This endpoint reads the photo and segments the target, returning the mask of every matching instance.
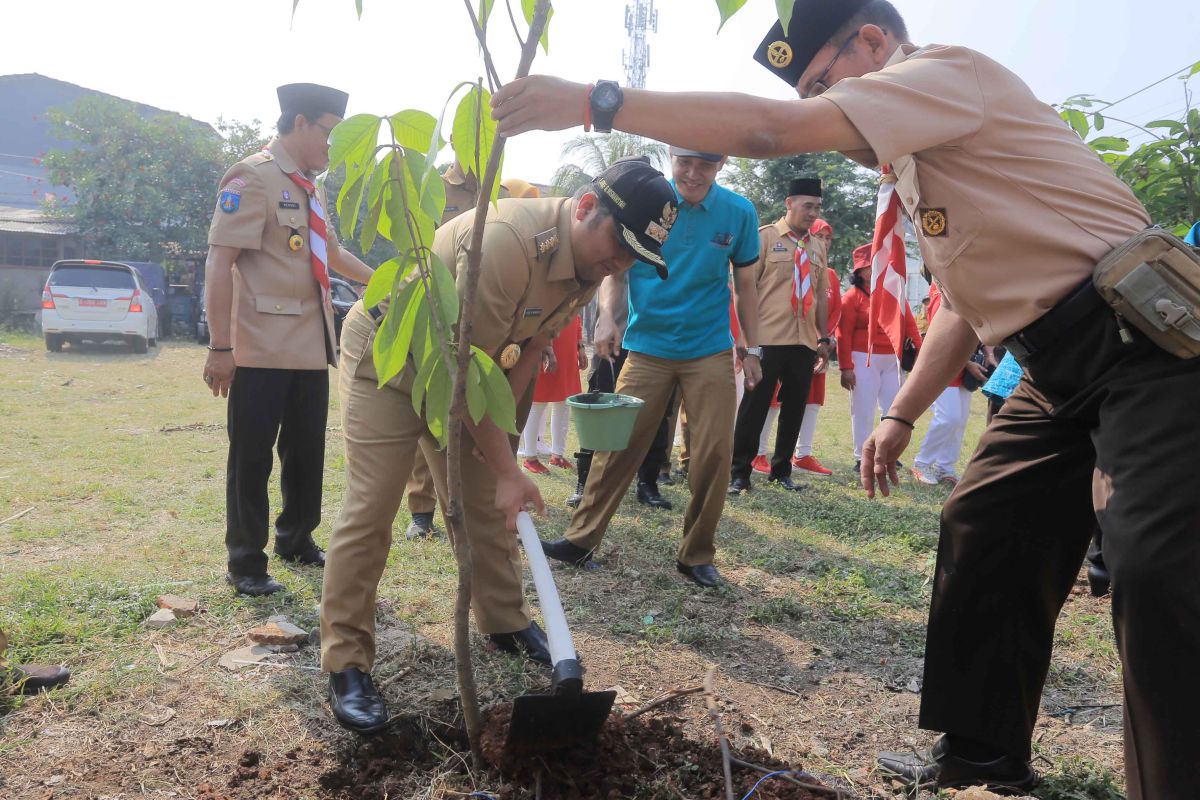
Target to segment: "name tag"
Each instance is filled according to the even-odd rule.
[[[300,209],[300,203],[293,201],[280,201],[278,204],[280,208],[296,210]]]
[[[526,308],[523,313],[523,317],[526,318],[538,317],[541,316],[543,309],[539,307],[535,308],[531,307],[532,308]]]

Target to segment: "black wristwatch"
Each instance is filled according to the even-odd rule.
[[[596,132],[601,133],[611,133],[615,116],[623,103],[623,93],[618,83],[612,80],[600,80],[595,85],[590,94],[589,101],[593,125]]]
[[[822,337],[817,340],[818,345],[825,344],[832,345],[832,339],[828,337]]]

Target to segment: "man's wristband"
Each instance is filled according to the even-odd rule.
[[[209,345],[207,349],[211,352],[233,352],[234,348],[232,347],[220,348]]]
[[[832,344],[832,339],[828,337],[822,337],[817,340],[818,345],[825,344]]]
[[[915,430],[915,424],[910,421],[894,415],[883,415],[880,421],[885,421],[889,420],[898,422],[906,426],[910,429]]]

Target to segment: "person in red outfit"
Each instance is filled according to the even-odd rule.
[[[573,470],[576,466],[564,456],[570,420],[565,399],[581,392],[580,370],[587,368],[587,359],[583,348],[581,320],[577,315],[573,322],[567,325],[553,342],[553,358],[546,361],[538,375],[533,402],[522,436],[518,453],[526,470],[540,475],[550,471],[538,456],[544,451],[550,453],[550,466]],[[550,411],[550,447],[542,447],[547,411]]]
[[[813,375],[806,408],[793,460],[793,467],[807,473],[820,476],[833,475],[832,471],[823,466],[812,452],[818,414],[824,402],[827,368],[827,364],[819,365],[819,371]],[[833,268],[828,268],[828,335],[836,339],[841,312],[841,296],[840,279]],[[819,236],[825,240],[827,249],[832,245],[833,229],[827,221],[819,218],[810,229],[811,236]]]
[[[880,325],[868,332],[870,300],[871,244],[864,244],[854,251],[852,286],[842,297],[837,347],[842,387],[851,393],[851,410],[856,472],[861,458],[862,446],[875,427],[878,414],[886,413],[900,388],[900,371],[895,349]],[[905,302],[905,337],[920,347],[921,339],[914,316]]]

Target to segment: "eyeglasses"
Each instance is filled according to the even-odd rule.
[[[314,120],[313,124],[321,129],[325,132],[327,137],[330,136],[336,125],[331,126],[327,126],[315,121]]]
[[[807,99],[821,95],[830,88],[824,83],[830,71],[852,42],[858,38],[860,32],[856,31],[853,35],[846,40],[840,47],[833,58],[821,73],[810,85],[808,89],[802,95],[803,99]]]

